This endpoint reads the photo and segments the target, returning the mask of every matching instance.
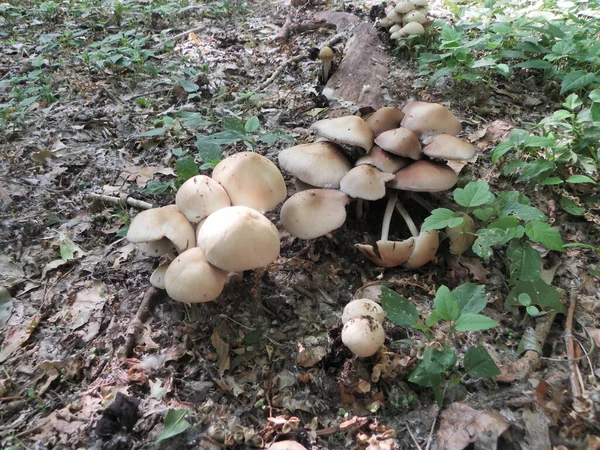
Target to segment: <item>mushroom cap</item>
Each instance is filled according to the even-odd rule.
[[[394,9],[397,13],[401,14],[405,14],[411,11],[415,8],[415,4],[407,0],[400,0],[396,5]]]
[[[230,272],[238,272],[267,266],[278,257],[280,249],[280,243],[278,230],[266,217],[255,210],[245,206],[233,206],[218,210],[209,216],[198,231],[197,244],[202,250],[207,261],[218,268]]]
[[[233,206],[245,206],[263,212],[271,210],[278,204],[284,201],[287,196],[287,190],[283,176],[275,164],[265,157],[253,152],[240,152],[226,158],[217,164],[212,173],[212,178],[220,183],[228,194]]]
[[[416,134],[408,128],[401,127],[391,130],[385,131],[375,138],[375,143],[384,150],[391,153],[417,160],[422,158],[423,156],[420,142]]]
[[[396,267],[408,261],[415,246],[415,237],[410,238],[402,241],[383,241],[381,240],[377,241],[374,249],[372,245],[361,244],[356,244],[356,248],[365,256],[380,267]]]
[[[432,260],[435,256],[439,247],[439,236],[437,230],[432,230],[428,231],[421,231],[419,235],[415,238],[415,243],[414,248],[408,260],[402,266],[408,269],[415,269],[420,267]]]
[[[199,247],[195,247],[186,251],[173,260],[167,269],[164,278],[164,282],[167,293],[174,300],[187,303],[199,303],[211,301],[217,298],[221,293],[228,278],[226,271],[216,268],[207,261],[202,251]]]
[[[175,204],[162,207],[150,209],[141,212],[131,221],[127,235],[127,239],[131,242],[136,243],[147,243],[151,241],[157,241],[167,237],[175,246],[179,252],[183,252],[189,248],[194,246],[194,230],[191,224],[183,214],[179,210]]]
[[[160,265],[155,269],[151,275],[150,280],[151,285],[159,289],[165,289],[165,275],[170,263]]]
[[[339,188],[340,181],[352,166],[343,153],[335,144],[327,141],[298,145],[282,151],[278,155],[279,164],[282,169],[290,173],[302,181],[316,187],[325,188]]]
[[[432,142],[423,148],[423,153],[432,158],[451,160],[467,160],[472,158],[476,153],[476,149],[474,146],[467,142],[454,136],[446,134],[440,134],[433,137]]]
[[[267,450],[308,450],[304,446],[295,441],[289,440],[279,441],[271,444],[267,447]]]
[[[205,175],[197,175],[184,182],[178,190],[176,196],[176,204],[178,208],[187,218],[191,223],[197,223],[201,221],[213,212],[217,210],[231,205],[229,197],[220,183]]]
[[[446,231],[450,244],[450,253],[454,255],[460,255],[469,249],[472,245],[477,237],[475,234],[475,225],[473,219],[467,214],[463,212],[458,212],[456,216],[463,217],[463,223],[454,227],[447,227]]]
[[[349,197],[339,190],[312,189],[297,193],[290,197],[283,205],[280,212],[281,224],[291,234],[301,239],[313,239],[324,235],[342,226],[346,219],[346,211],[345,207],[349,202]]]
[[[357,317],[370,316],[382,325],[385,318],[385,313],[382,307],[374,301],[369,299],[360,298],[351,300],[344,308],[342,314],[342,323],[345,324],[351,319]]]
[[[361,147],[367,151],[373,146],[373,132],[363,119],[357,116],[345,116],[336,118],[319,120],[311,125],[310,129],[314,129],[319,135],[337,143]]]
[[[416,101],[405,105],[402,111],[406,114],[401,124],[403,127],[408,128],[418,134],[428,133],[435,134],[446,134],[455,135],[459,134],[462,128],[460,121],[447,109],[441,104]]]
[[[388,187],[400,190],[422,192],[436,192],[449,189],[455,185],[457,181],[457,175],[451,168],[445,165],[435,164],[429,161],[421,160],[414,163],[396,172],[395,177],[392,181],[388,182]]]
[[[398,31],[402,28],[402,25],[396,23],[389,28],[389,33],[392,34]],[[390,129],[399,127],[399,124],[395,126],[390,128]],[[378,134],[377,132],[376,136]],[[385,131],[387,130],[382,130]]]
[[[427,7],[428,5],[428,0],[410,0],[413,5],[420,7]]]
[[[410,160],[385,151],[375,144],[368,153],[357,160],[355,164],[356,166],[364,164],[369,164],[384,172],[394,173],[409,164]]]
[[[423,35],[425,32],[424,26],[417,22],[409,22],[393,35],[389,37],[393,39],[399,39],[407,36],[414,35]]]
[[[393,25],[396,22],[394,22],[386,17],[383,18],[382,18],[377,22],[377,26],[384,28],[387,28]]]
[[[388,13],[387,11],[386,18],[388,19],[395,23],[402,23],[402,21],[403,15],[397,12],[392,8]]]
[[[354,299],[368,299],[373,301],[377,303],[381,303],[379,297],[382,293],[381,288],[382,284],[369,284],[360,288],[356,291],[354,295]]]
[[[355,198],[359,198],[367,200],[377,200],[383,198],[386,192],[386,188],[385,183],[395,178],[394,174],[381,171],[375,167],[367,164],[359,165],[350,170],[342,179],[340,183],[340,190],[351,197]]]
[[[139,242],[135,244],[140,250],[144,255],[154,257],[159,257],[165,254],[174,250],[175,246],[172,241],[167,238],[163,238],[155,241]]]
[[[341,335],[343,343],[356,355],[362,357],[369,357],[376,353],[383,344],[385,340],[385,333],[381,324],[370,316],[352,318],[343,326]]]
[[[333,59],[334,55],[333,51],[330,47],[326,46],[322,48],[321,47],[319,54],[319,58],[322,60],[329,60]]]
[[[403,23],[406,24],[414,22],[421,24],[425,23],[427,21],[427,17],[420,11],[418,10],[413,10],[406,14],[403,18]]]
[[[369,116],[365,120],[366,124],[372,129],[375,137],[386,131],[400,127],[401,122],[404,117],[404,113],[399,108],[393,107],[382,107]],[[390,28],[390,32],[392,33],[396,24]]]

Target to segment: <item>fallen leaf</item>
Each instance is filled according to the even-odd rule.
[[[120,175],[120,177],[127,181],[134,181],[139,188],[144,188],[149,180],[150,181],[156,173],[167,175],[176,176],[175,172],[170,168],[151,166],[143,166],[127,165],[124,170]]]
[[[223,375],[225,371],[230,368],[229,345],[221,339],[216,328],[211,336],[211,342],[217,353],[219,371],[220,375]]]
[[[327,353],[326,347],[320,346],[312,346],[314,347],[304,348],[299,352],[297,359],[297,364],[301,367],[312,367],[323,359]]]
[[[468,269],[472,276],[473,276],[473,280],[481,284],[488,284],[487,275],[488,271],[486,269],[483,265],[480,259],[477,258],[461,257],[459,261],[460,265],[461,265]]]
[[[9,288],[18,284],[24,280],[24,272],[21,266],[14,262],[12,260],[9,256],[0,254],[0,284],[5,287]]]
[[[69,329],[76,330],[88,324],[87,328],[83,337],[84,342],[88,342],[94,338],[99,331],[102,319],[101,313],[107,300],[104,290],[105,286],[102,282],[96,281],[92,287],[83,289],[76,294],[74,303],[70,307],[69,312],[72,319],[69,325]]]
[[[13,305],[12,298],[9,291],[5,287],[0,286],[0,330],[4,327],[8,321],[12,313]]]
[[[19,348],[26,342],[27,342],[31,335],[37,328],[40,319],[40,315],[34,315],[26,324],[15,326],[6,333],[1,351],[0,352],[0,363],[8,359],[13,352]]]

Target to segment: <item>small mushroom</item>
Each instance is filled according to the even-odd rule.
[[[340,190],[351,197],[368,200],[377,200],[384,197],[386,192],[385,183],[395,178],[394,174],[383,172],[370,165],[367,164],[363,165],[359,165],[350,170],[342,179],[340,183]]]
[[[415,8],[415,4],[410,1],[406,0],[400,0],[396,5],[394,9],[397,13],[401,14],[405,14],[411,11]]]
[[[440,134],[433,137],[430,143],[423,148],[423,153],[431,158],[434,158],[448,160],[467,160],[473,158],[476,153],[476,149],[474,146],[467,142],[454,136],[446,134]]]
[[[410,257],[415,245],[415,241],[413,237],[402,241],[378,240],[374,245],[360,244],[356,244],[356,248],[365,256],[374,263],[381,267],[391,268],[392,267],[396,267],[406,262]]]
[[[282,151],[278,155],[279,164],[282,169],[290,173],[302,181],[314,187],[325,188],[339,188],[340,181],[352,167],[350,163],[336,144],[326,141],[298,145]]]
[[[416,101],[404,106],[403,111],[405,116],[402,122],[402,127],[408,128],[418,134],[423,134],[427,133],[434,134],[446,134],[455,135],[459,134],[462,128],[459,120],[446,108],[442,104]]]
[[[362,357],[368,357],[374,355],[381,347],[385,340],[385,333],[381,324],[372,317],[368,316],[352,318],[343,326],[341,335],[342,341],[355,355]]]
[[[375,143],[385,151],[401,156],[407,157],[416,160],[421,159],[423,156],[420,142],[415,133],[407,128],[401,127],[391,130],[385,131],[375,138]]]
[[[392,8],[386,15],[386,18],[390,20],[395,23],[402,23],[402,21],[403,15],[397,12]]]
[[[417,22],[409,22],[399,30],[390,36],[391,39],[400,39],[408,36],[415,35],[423,35],[425,32],[424,26]]]
[[[184,182],[178,190],[176,196],[176,204],[178,208],[186,217],[191,223],[195,224],[201,221],[213,212],[217,210],[231,205],[229,197],[220,183],[209,177],[204,175],[197,175]]]
[[[421,231],[415,239],[415,243],[414,248],[408,260],[402,266],[408,269],[415,269],[420,267],[432,260],[435,256],[439,247],[439,235],[437,230],[431,230],[429,231]]]
[[[426,16],[420,11],[418,10],[414,10],[406,14],[403,18],[403,22],[405,25],[409,23],[414,22],[421,24],[425,23],[427,20]]]
[[[383,324],[385,317],[385,313],[382,307],[377,303],[369,299],[360,298],[351,300],[344,308],[342,314],[342,323],[345,324],[350,320],[357,317],[369,316],[371,317],[381,324]]]
[[[449,189],[455,185],[457,181],[457,175],[451,168],[446,165],[435,164],[429,161],[419,160],[395,173],[395,178],[388,183],[388,187],[401,190],[423,192],[436,192]]]
[[[368,153],[357,160],[355,164],[356,166],[364,164],[369,164],[384,172],[394,173],[406,166],[411,160],[393,154],[385,151],[375,144]]]
[[[163,248],[166,244],[162,239],[167,238],[172,242],[179,252],[183,252],[189,248],[194,246],[194,230],[192,226],[185,216],[180,212],[176,205],[170,205],[162,207],[146,210],[141,212],[131,221],[127,235],[127,239],[133,243],[146,243],[148,246],[151,241],[161,241],[155,248]]]
[[[393,34],[398,31],[402,28],[402,25],[400,24],[395,24],[389,28],[389,33],[392,34]],[[395,126],[391,128],[397,128],[400,126],[398,125]]]
[[[365,119],[366,124],[372,129],[375,137],[386,131],[400,127],[401,122],[404,117],[404,113],[399,108],[393,107],[382,107],[366,118]],[[396,25],[395,25],[390,28],[390,33],[394,32],[393,30]],[[399,25],[397,29],[401,29]]]
[[[292,235],[301,239],[315,239],[341,227],[346,219],[346,207],[350,198],[345,194],[337,190],[313,189],[297,193],[290,197],[283,205],[280,212],[281,225]]]
[[[197,239],[197,244],[202,250],[207,261],[219,268],[228,272],[239,272],[266,266],[272,262],[278,257],[280,249],[279,233],[276,227],[264,216],[255,210],[244,206],[233,206],[218,210],[208,217],[198,232]]]
[[[158,289],[165,289],[165,283],[164,281],[166,272],[170,264],[171,263],[162,264],[157,267],[153,272],[150,278],[150,282],[152,286]]]
[[[217,164],[212,173],[212,178],[220,183],[227,193],[233,206],[245,206],[263,213],[271,210],[278,204],[284,201],[287,196],[287,189],[282,175],[276,165],[267,158],[254,152],[240,152],[226,158]]]
[[[331,69],[332,62],[334,55],[333,51],[330,47],[326,46],[321,49],[319,53],[319,57],[323,64],[322,73],[322,77],[324,85],[329,78],[329,76]]]
[[[467,213],[459,212],[456,215],[463,218],[463,223],[454,227],[446,227],[446,233],[450,242],[450,253],[454,255],[460,255],[469,249],[472,245],[477,237],[475,234],[475,224],[472,218]]]
[[[394,25],[395,22],[394,22],[386,17],[383,18],[382,18],[377,22],[377,26],[384,28],[388,28]]]
[[[344,116],[336,118],[320,120],[312,124],[310,128],[316,131],[319,135],[337,143],[360,147],[368,152],[373,144],[373,132],[363,119],[357,116]]]

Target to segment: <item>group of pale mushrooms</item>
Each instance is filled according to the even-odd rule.
[[[389,28],[390,39],[400,40],[412,35],[422,35],[426,32],[424,27],[428,22],[427,16],[428,12],[428,0],[399,0],[396,4],[392,3],[386,11],[386,17],[380,19],[377,25],[384,28]]]
[[[280,215],[282,225],[291,234],[302,239],[312,239],[325,235],[342,226],[346,219],[346,205],[353,199],[357,199],[357,212],[360,217],[363,202],[381,199],[388,195],[388,200],[381,226],[381,238],[373,244],[356,244],[357,249],[373,262],[382,267],[393,267],[401,265],[409,269],[419,268],[434,258],[439,245],[438,231],[420,232],[403,206],[398,200],[398,191],[435,192],[450,189],[457,182],[457,172],[446,163],[452,160],[464,161],[472,158],[477,151],[471,144],[456,137],[461,131],[461,123],[450,111],[440,104],[415,101],[401,109],[394,107],[383,107],[366,117],[348,116],[318,121],[311,126],[324,140],[295,146],[279,153],[279,165],[297,178],[302,190],[292,196],[283,204]],[[404,241],[389,240],[389,228],[394,208],[401,214],[413,236]],[[360,147],[364,154],[351,163],[342,147]]]

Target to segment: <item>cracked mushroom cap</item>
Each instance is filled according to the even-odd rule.
[[[158,241],[167,238],[173,243],[179,252],[183,252],[189,248],[194,246],[194,230],[191,224],[188,220],[179,210],[175,204],[162,207],[141,211],[131,222],[127,235],[127,239],[133,243],[148,243],[152,241]]]
[[[375,143],[384,150],[391,153],[417,160],[423,157],[421,145],[416,134],[408,128],[402,127],[384,132],[375,138]]]
[[[375,137],[386,131],[400,127],[401,122],[404,117],[404,113],[399,108],[393,107],[382,107],[369,116],[365,120],[366,124],[371,128]],[[390,32],[392,32],[395,25],[390,28]]]
[[[280,245],[278,229],[263,215],[251,208],[244,206],[231,206],[217,211],[209,216],[198,231],[197,238],[197,244],[202,250],[207,261],[213,265],[227,272],[239,272],[266,266],[279,257]]]
[[[408,260],[402,266],[408,269],[415,269],[420,267],[431,261],[435,256],[439,247],[439,236],[437,230],[432,230],[430,231],[421,231],[419,235],[415,238],[413,238],[415,241],[414,248]]]
[[[206,259],[201,249],[196,246],[183,253],[170,263],[164,276],[164,284],[168,295],[174,300],[186,303],[201,303],[211,301],[217,298],[221,293],[228,279],[227,272],[211,265]]]
[[[408,128],[418,134],[445,134],[456,135],[460,133],[462,128],[460,121],[446,108],[441,104],[416,101],[406,105],[403,109],[405,116],[402,122],[402,127]]]
[[[227,193],[233,206],[245,206],[261,212],[267,212],[285,200],[287,196],[287,190],[283,176],[275,164],[265,157],[253,152],[240,152],[226,158],[217,164],[212,173],[212,178],[221,184]]]
[[[361,147],[368,152],[373,144],[373,132],[363,119],[357,116],[346,116],[337,118],[320,120],[312,124],[310,128],[316,131],[318,135],[326,138],[335,143]]]
[[[374,355],[381,347],[384,343],[385,339],[385,333],[381,324],[372,317],[368,316],[352,318],[343,326],[341,335],[342,341],[355,355],[362,357],[368,357]]]
[[[440,134],[433,137],[432,141],[422,150],[424,154],[432,158],[448,160],[468,160],[474,157],[476,153],[476,149],[474,146],[467,142],[454,136],[446,134]]]
[[[301,239],[315,239],[341,227],[346,219],[346,206],[349,202],[349,197],[339,190],[313,189],[297,193],[290,197],[283,205],[280,212],[281,224],[292,235]]]
[[[375,246],[364,244],[356,244],[356,248],[365,256],[374,263],[381,267],[389,268],[398,266],[408,261],[415,246],[415,237],[410,238],[402,241],[392,241],[388,240],[384,241],[380,240],[376,242]]]
[[[280,152],[278,158],[280,167],[302,181],[312,186],[322,188],[339,188],[340,181],[352,166],[343,153],[334,143],[326,141],[298,145]]]
[[[385,313],[383,309],[379,304],[372,300],[363,298],[359,298],[353,299],[344,307],[342,314],[342,323],[345,324],[350,320],[356,317],[370,316],[371,317],[381,324],[383,324],[385,317]]]
[[[375,167],[367,164],[356,166],[343,177],[340,183],[340,190],[346,194],[353,198],[359,198],[367,200],[377,200],[383,198],[386,192],[386,188],[385,183],[395,178],[394,174],[381,171]]]
[[[176,196],[176,204],[179,209],[188,219],[192,223],[198,223],[212,213],[217,210],[231,205],[229,197],[220,183],[209,177],[204,175],[197,175],[184,182],[178,190]]]
[[[355,164],[356,166],[364,164],[368,164],[373,166],[384,172],[394,173],[408,165],[411,160],[393,154],[385,151],[375,144],[368,153],[357,160]]]
[[[442,165],[423,160],[414,162],[414,163],[396,172],[394,179],[388,182],[387,186],[391,188],[408,191],[425,192],[436,192],[449,189],[455,185],[457,181],[457,175],[451,168],[446,165]]]

